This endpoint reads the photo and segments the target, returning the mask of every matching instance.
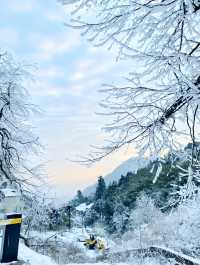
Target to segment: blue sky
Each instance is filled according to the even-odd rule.
[[[116,63],[115,56],[115,52],[106,51],[106,48],[95,48],[77,31],[65,27],[64,23],[67,16],[67,10],[54,0],[1,0],[1,5],[0,14],[1,18],[0,27],[0,36],[1,48],[8,50],[13,53],[16,59],[24,63],[29,68],[33,75],[33,81],[29,81],[26,85],[34,103],[36,104],[43,110],[42,115],[36,116],[33,122],[37,133],[40,137],[42,143],[45,147],[44,154],[37,159],[47,161],[46,165],[50,183],[55,190],[58,197],[68,198],[74,194],[78,188],[82,188],[95,181],[96,177],[108,173],[118,165],[121,161],[126,159],[130,156],[129,152],[121,152],[89,168],[85,168],[79,165],[68,162],[66,158],[72,158],[80,154],[84,155],[88,153],[90,144],[100,144],[103,140],[103,135],[100,129],[104,122],[104,117],[95,115],[100,97],[98,91],[102,83],[111,83],[125,74],[128,67],[126,62]]]

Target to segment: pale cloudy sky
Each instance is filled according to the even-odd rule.
[[[106,51],[106,48],[94,48],[84,37],[80,36],[79,32],[65,27],[64,24],[67,12],[56,0],[0,0],[1,4],[0,15],[1,19],[0,24],[0,36],[1,48],[11,51],[18,60],[30,65],[33,73],[34,79],[33,83],[28,83],[27,87],[32,97],[33,102],[43,109],[43,114],[35,118],[34,125],[43,145],[45,146],[44,154],[37,159],[47,161],[46,167],[52,187],[54,187],[57,196],[66,200],[75,193],[78,188],[82,188],[95,181],[98,176],[107,174],[119,164],[130,156],[130,151],[118,153],[107,159],[89,168],[84,167],[67,161],[67,158],[73,158],[77,155],[84,155],[89,152],[91,144],[100,144],[103,140],[103,135],[100,129],[103,124],[105,118],[95,115],[100,97],[98,91],[102,83],[111,83],[127,72],[127,67],[125,62],[120,62],[116,63],[115,56],[115,52]]]

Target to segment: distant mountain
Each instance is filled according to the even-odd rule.
[[[138,169],[145,167],[149,162],[148,160],[135,157],[136,158],[131,158],[121,164],[109,174],[104,177],[104,178],[106,185],[108,185],[113,182],[116,181],[118,181],[121,177],[121,175],[125,175],[129,172],[133,173],[137,173]],[[83,194],[86,196],[93,194],[95,192],[97,183],[96,185],[95,183],[94,185],[92,185],[83,190]]]

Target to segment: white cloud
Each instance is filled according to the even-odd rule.
[[[78,81],[85,80],[100,76],[105,73],[113,67],[113,63],[114,62],[105,60],[105,58],[101,59],[97,58],[93,60],[83,60],[76,63],[75,69],[72,76],[71,76],[70,80],[73,81],[77,82]]]
[[[58,96],[62,94],[64,90],[64,88],[60,86],[57,86],[52,84],[47,81],[43,80],[37,80],[33,82],[32,81],[31,85],[27,86],[28,89],[31,96]]]
[[[71,76],[70,80],[73,81],[79,81],[85,78],[84,72],[78,71],[76,72]]]
[[[100,81],[97,79],[92,79],[90,80],[86,80],[83,82],[79,82],[78,84],[72,85],[72,84],[68,86],[67,93],[68,94],[76,96],[80,96],[81,95],[86,91],[87,91],[91,90],[91,93],[93,89],[95,89],[100,87]]]
[[[64,16],[60,15],[62,14],[50,12],[48,13],[47,13],[46,17],[49,21],[56,22],[60,22],[64,21]]]
[[[73,74],[70,79],[72,81],[79,81],[91,76],[91,70],[94,71],[95,63],[95,61],[93,60],[88,59],[86,60],[82,60],[77,63],[75,67],[75,72],[74,70]]]
[[[35,1],[33,0],[25,0],[27,1],[21,0],[15,0],[9,1],[5,0],[6,4],[10,10],[11,12],[18,13],[27,13],[32,11],[34,7],[35,3]]]
[[[32,34],[30,37],[30,41],[33,42],[37,43],[37,51],[33,56],[33,58],[39,61],[47,61],[52,59],[56,56],[64,54],[75,48],[80,45],[80,36],[78,32],[76,31],[71,32],[70,30],[67,35],[65,34],[48,36],[44,36],[37,34]]]
[[[47,69],[47,71],[43,73],[40,72],[39,75],[35,74],[34,81],[30,83],[26,83],[24,84],[27,88],[31,96],[38,97],[57,97],[65,95],[79,96],[83,95],[84,91],[92,90],[98,88],[100,85],[100,81],[97,79],[85,80],[84,82],[80,82],[76,84],[66,82],[65,84],[61,85],[57,84],[56,81],[58,79],[52,79],[54,78],[51,74],[51,70]],[[47,75],[51,76],[49,77],[51,78],[47,78]],[[56,78],[58,77],[57,75]]]
[[[60,23],[66,20],[65,19],[66,16],[62,7],[60,10],[56,10],[56,12],[52,11],[47,12],[46,15],[47,20],[49,20],[51,22],[58,22]]]
[[[6,27],[2,28],[4,27],[0,28],[0,40],[1,44],[6,44],[10,46],[10,45],[14,45],[18,43],[19,39],[19,36],[16,30],[16,29],[8,27]]]
[[[38,69],[37,73],[36,71],[36,76],[39,78],[43,78],[47,79],[46,78],[50,79],[59,78],[63,78],[65,77],[65,73],[63,69],[63,68],[56,66],[49,66],[49,67],[41,69]]]
[[[55,4],[55,6],[54,10],[47,10],[47,12],[45,12],[45,15],[48,21],[49,20],[51,22],[63,22],[69,19],[70,15],[70,14],[74,9],[74,5],[63,5],[60,3],[55,1],[54,6]]]

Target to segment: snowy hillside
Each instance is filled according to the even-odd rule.
[[[67,253],[62,249],[56,254],[61,258],[52,257],[39,253],[27,247],[21,242],[19,246],[19,260],[23,262],[24,265],[53,265],[60,264],[77,265],[81,262],[75,262],[76,258],[74,255],[74,262],[67,262],[67,259],[63,258]],[[173,265],[177,264],[174,259],[167,259],[158,255],[159,256],[151,257],[141,258],[137,256],[133,257],[125,262],[120,262],[115,261],[114,265],[129,265],[133,264],[138,265],[142,263],[144,265],[158,265],[162,264],[169,265]],[[84,257],[83,264],[87,265],[91,264],[96,265],[107,265],[111,264],[109,260],[95,261],[95,257],[97,254],[91,250],[87,250],[84,248],[86,250],[80,249],[80,252],[84,251]],[[80,236],[80,230],[79,233],[65,233],[61,236],[59,236],[59,240],[62,240],[63,243],[70,242],[73,244],[78,244],[76,238]],[[45,237],[45,234],[41,233],[39,237]],[[69,248],[69,244],[64,247]],[[18,262],[15,264],[23,264]],[[9,263],[10,265],[16,263]],[[66,262],[62,261],[66,260]],[[78,255],[78,253],[75,254]],[[83,243],[78,243],[81,244]]]
[[[145,167],[148,164],[148,160],[144,159],[137,158],[135,157],[136,158],[131,158],[121,164],[109,174],[104,177],[105,183],[108,185],[114,181],[118,181],[120,179],[121,175],[125,175],[129,172],[136,173],[138,169]],[[86,188],[83,192],[84,195],[89,195],[95,192],[96,186],[96,184],[95,184]]]

